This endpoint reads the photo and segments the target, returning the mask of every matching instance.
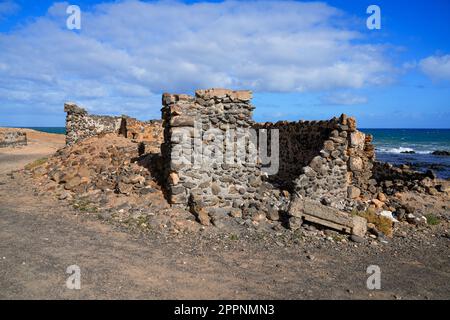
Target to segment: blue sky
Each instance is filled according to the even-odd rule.
[[[95,114],[127,114],[144,120],[160,117],[161,92],[193,93],[196,88],[223,87],[235,89],[250,89],[254,91],[255,121],[312,119],[327,119],[342,113],[357,116],[359,128],[450,128],[450,0],[416,1],[389,1],[341,0],[317,2],[269,1],[182,2],[178,1],[72,1],[68,2],[0,0],[0,126],[64,126],[64,101],[76,101]],[[81,7],[81,30],[68,30],[66,26],[66,8],[70,3]],[[368,30],[366,7],[376,3],[381,9],[381,30]]]

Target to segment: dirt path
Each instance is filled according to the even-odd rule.
[[[256,233],[236,240],[212,233],[177,236],[155,232],[139,236],[76,211],[46,196],[34,196],[32,188],[18,178],[14,179],[0,174],[0,298],[63,299],[95,298],[192,299],[322,299],[326,298],[337,299],[349,298],[356,299],[378,298],[396,299],[450,298],[450,260],[449,239],[430,235],[430,243],[412,239],[406,247],[401,241],[378,246],[330,243],[325,241],[302,242],[292,245],[283,245]],[[382,290],[374,291],[366,289],[366,267],[372,264],[379,265],[382,271]],[[74,264],[81,268],[81,290],[68,290],[64,284],[68,276],[65,272],[67,267]]]

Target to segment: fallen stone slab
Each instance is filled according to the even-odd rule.
[[[314,201],[299,198],[295,198],[292,202],[289,209],[289,216],[296,218],[300,218],[306,221],[325,226],[343,232],[363,237],[367,230],[367,219],[357,216],[352,216],[335,208],[326,206]]]

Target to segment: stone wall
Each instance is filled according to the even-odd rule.
[[[143,152],[157,153],[161,151],[159,170],[168,201],[173,205],[188,207],[226,208],[230,210],[240,210],[243,216],[262,212],[269,213],[286,207],[293,197],[308,198],[336,208],[350,210],[355,201],[368,199],[377,191],[376,180],[372,178],[374,155],[371,137],[356,130],[356,121],[344,115],[325,121],[307,121],[267,123],[256,123],[251,119],[254,107],[251,103],[251,91],[235,91],[224,89],[196,90],[195,96],[165,93],[162,98],[162,121],[150,121],[144,122],[128,117],[112,117],[92,116],[74,104],[66,104],[67,120],[67,143],[71,144],[84,138],[106,132],[116,132],[144,146]],[[274,172],[267,171],[266,161],[272,153],[279,154],[278,169]],[[261,145],[269,146],[265,157],[261,153]],[[265,140],[263,133],[269,133]]]
[[[277,173],[268,178],[274,185],[278,185],[287,189],[293,192],[294,186],[294,180],[302,174],[304,169],[311,161],[323,148],[324,143],[330,136],[331,131],[335,128],[333,121],[298,121],[294,122],[280,121],[276,123],[267,122],[254,124],[254,128],[258,130],[264,129],[270,132],[271,129],[277,129],[279,133],[279,169]]]
[[[3,147],[9,147],[22,146],[27,145],[27,136],[25,132],[15,130],[3,129],[1,130],[0,131],[0,148]]]
[[[79,107],[73,103],[65,103],[64,110],[66,113],[66,144],[71,145],[83,139],[103,133],[110,133],[119,132],[122,119],[122,117],[90,115],[85,109]]]
[[[349,188],[349,197],[353,199],[355,195],[361,194],[361,196],[367,199],[372,197],[377,193],[376,186],[376,181],[373,176],[373,170],[375,159],[375,149],[372,143],[372,136],[356,130],[356,124],[354,118],[349,118],[348,121],[350,124],[349,129],[353,130],[349,133],[348,148],[347,153],[349,157],[348,165],[349,169],[348,178],[354,188]]]
[[[279,202],[286,200],[279,197],[280,191],[288,189],[286,194],[294,192],[295,196],[309,198],[340,209],[348,209],[349,202],[360,197],[367,187],[371,178],[374,155],[371,138],[356,130],[356,121],[344,115],[327,121],[309,121],[266,123],[253,123],[252,116],[251,93],[247,91],[234,91],[222,89],[197,90],[195,97],[187,95],[164,94],[162,112],[164,131],[164,142],[162,148],[162,156],[166,165],[168,200],[175,205],[188,206],[190,197],[200,198],[205,207],[214,206],[239,208],[244,211],[253,207],[263,212],[282,207]],[[270,176],[265,175],[260,156],[253,161],[228,163],[224,156],[227,148],[227,133],[230,128],[237,131],[242,129],[246,138],[245,152],[251,156],[261,144],[259,140],[261,131],[270,132],[270,129],[278,129],[279,149],[279,170]],[[205,158],[204,149],[215,148],[220,157],[219,161],[214,156]],[[266,145],[271,146],[270,134]],[[272,151],[269,146],[268,154]]]
[[[279,172],[269,177],[269,181],[278,186],[283,186],[298,196],[312,199],[339,208],[344,209],[347,203],[346,199],[358,198],[361,194],[362,190],[366,190],[371,179],[374,154],[374,149],[371,143],[371,138],[356,130],[356,123],[354,119],[343,115],[339,118],[334,118],[327,121],[304,121],[292,122],[280,121],[276,123],[261,123],[254,126],[258,129],[279,129],[279,155],[280,159]]]
[[[295,192],[297,195],[319,201],[326,205],[332,206],[341,209],[350,209],[352,199],[359,199],[361,195],[361,188],[367,185],[372,173],[372,162],[374,157],[373,148],[370,142],[370,138],[366,139],[364,134],[356,130],[356,122],[354,118],[349,118],[345,115],[341,115],[340,119],[334,118],[326,123],[322,122],[316,130],[322,131],[322,137],[326,136],[329,132],[328,138],[323,142],[322,147],[309,164],[302,169],[302,173],[299,177],[295,179]]]
[[[247,200],[247,206],[255,197],[256,188],[261,185],[261,172],[256,161],[256,157],[252,159],[256,149],[255,142],[251,136],[250,130],[253,124],[252,118],[251,91],[234,91],[223,89],[211,89],[209,90],[197,90],[194,97],[188,95],[164,94],[162,113],[164,132],[164,142],[161,152],[166,165],[166,174],[168,178],[168,196],[171,203],[177,205],[186,206],[194,198],[201,201],[203,205],[210,207],[241,207],[242,200]]]
[[[144,149],[143,152],[152,153],[159,153],[161,144],[163,141],[163,135],[162,120],[157,120],[141,121],[124,115],[119,117],[91,115],[84,109],[79,107],[73,103],[66,103],[64,109],[66,113],[66,144],[70,145],[87,138],[104,133],[117,133],[137,143],[141,143]]]
[[[145,147],[145,152],[150,153],[160,153],[160,146],[163,142],[164,138],[163,134],[162,121],[158,120],[140,121],[136,119],[125,116],[123,116],[121,122],[119,133],[125,137],[132,140],[136,142],[142,143]]]

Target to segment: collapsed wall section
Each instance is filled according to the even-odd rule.
[[[71,145],[82,140],[99,134],[110,133],[116,133],[138,143],[142,143],[143,147],[143,152],[152,153],[160,153],[160,146],[163,141],[163,135],[162,120],[157,120],[141,121],[124,115],[120,117],[107,116],[91,115],[84,109],[73,103],[66,103],[64,109],[66,113],[66,144]]]
[[[90,115],[87,111],[73,103],[65,103],[64,110],[66,113],[66,144],[71,145],[84,139],[104,133],[114,133],[119,131],[122,119],[121,117]]]
[[[374,156],[374,149],[371,143],[371,137],[356,130],[356,123],[354,119],[343,115],[339,118],[334,118],[327,121],[302,121],[294,122],[280,121],[276,123],[259,123],[254,126],[258,129],[279,129],[279,172],[269,177],[269,181],[278,186],[283,186],[298,196],[315,200],[334,207],[344,209],[348,199],[356,199],[368,189],[371,179]]]
[[[355,199],[360,197],[361,191],[360,187],[371,177],[372,156],[369,157],[366,151],[366,138],[364,134],[356,130],[356,123],[354,118],[348,118],[345,114],[338,118],[334,118],[326,123],[321,122],[317,130],[322,131],[322,137],[329,135],[326,139],[322,141],[322,146],[320,150],[302,170],[302,174],[295,179],[294,186],[297,195],[319,201],[326,205],[329,205],[341,209],[345,209],[349,199]]]
[[[332,131],[335,127],[335,123],[333,121],[299,121],[295,122],[281,121],[274,123],[269,122],[263,123],[258,123],[254,125],[255,129],[259,130],[263,129],[270,133],[274,129],[278,130],[279,140],[279,169],[277,173],[269,176],[269,181],[275,185],[280,186],[289,190],[293,191],[295,185],[294,180],[302,174],[304,167],[308,166],[312,159],[317,156],[324,146],[324,142],[329,139]],[[271,144],[267,144],[271,153],[270,148]]]
[[[160,153],[160,146],[164,140],[162,122],[161,120],[140,121],[136,119],[125,116],[123,116],[121,122],[119,134],[131,140],[139,143],[143,143],[145,148],[145,152],[150,153]]]

